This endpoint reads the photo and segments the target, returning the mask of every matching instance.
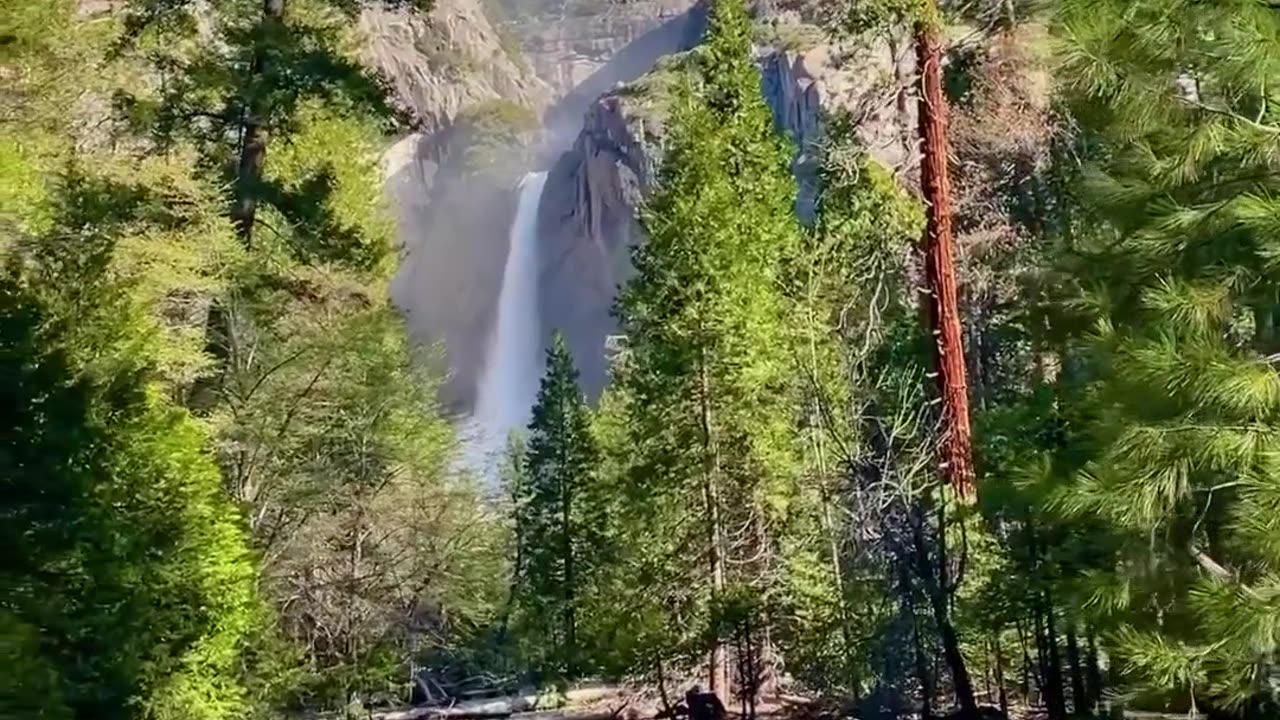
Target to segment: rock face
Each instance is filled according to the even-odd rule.
[[[589,395],[599,391],[607,379],[606,340],[617,326],[610,313],[616,291],[629,272],[629,248],[641,238],[634,210],[651,187],[662,155],[665,113],[662,103],[670,77],[682,61],[676,58],[667,60],[639,82],[614,89],[591,104],[574,145],[552,168],[541,212],[543,314],[548,330],[559,329],[568,337]],[[914,119],[893,101],[899,89],[894,82],[895,55],[887,47],[867,48],[854,55],[823,43],[804,49],[763,48],[760,54],[763,92],[779,131],[790,138],[797,149],[795,171],[800,188],[797,210],[802,220],[813,217],[816,200],[817,148],[823,139],[823,113],[842,107],[861,119],[858,132],[875,158],[892,167],[902,164],[909,153],[902,141]]]
[[[405,10],[365,9],[360,20],[369,40],[366,58],[389,78],[402,104],[419,120],[421,131],[395,145],[385,158],[388,196],[394,209],[404,252],[391,290],[417,343],[443,345],[451,376],[442,391],[444,402],[462,413],[473,405],[500,291],[516,184],[522,174],[539,163],[534,148],[554,148],[557,155],[579,135],[587,112],[602,93],[648,72],[662,56],[694,46],[701,36],[706,16],[694,0],[645,0],[620,4],[609,0],[509,0],[505,25],[490,22],[505,0],[439,0],[429,18]],[[582,274],[541,285],[544,304],[557,310],[544,316],[551,327],[589,327],[592,334],[604,333],[616,274],[596,272],[599,262],[580,264]],[[527,122],[515,129],[490,122],[494,115],[509,117],[517,106],[546,111],[543,125],[554,129],[540,136]],[[597,213],[629,224],[632,206],[623,204]],[[486,145],[497,152],[478,169],[473,161],[476,149]],[[585,295],[602,300],[595,306],[560,302],[562,297],[579,299]],[[602,356],[587,370],[600,384],[603,378]],[[591,110],[588,125],[608,116]],[[596,237],[613,236],[613,227],[598,229]],[[548,84],[534,72],[534,64],[554,83]]]
[[[370,37],[367,58],[388,75],[403,104],[419,118],[421,131],[397,144],[386,156],[388,189],[396,214],[405,253],[392,292],[419,344],[444,342],[453,376],[443,392],[445,401],[461,412],[472,405],[501,285],[516,183],[532,167],[549,164],[549,175],[539,214],[541,315],[546,333],[559,329],[569,337],[586,391],[595,396],[607,380],[605,341],[616,327],[610,313],[616,290],[630,272],[629,248],[641,239],[634,212],[653,183],[662,152],[668,87],[706,28],[706,5],[699,0],[440,0],[429,19],[402,10],[366,9],[360,21]],[[822,113],[839,105],[862,119],[860,130],[872,153],[891,166],[905,159],[909,103],[894,102],[894,79],[910,75],[885,47],[850,52],[823,44],[820,32],[804,24],[816,0],[760,0],[762,87],[778,128],[795,142],[801,218],[811,217],[816,200],[816,144],[822,140]],[[542,113],[542,134],[515,110],[520,106]],[[476,163],[477,147],[491,154]]]
[[[699,0],[498,0],[504,9],[508,26],[513,34],[519,36],[536,73],[562,96],[580,88],[603,67],[612,61],[626,48],[632,48],[655,29],[680,21]],[[645,67],[636,72],[635,77],[649,70]]]
[[[418,119],[422,132],[429,134],[447,127],[460,112],[476,104],[499,99],[536,108],[544,106],[551,98],[551,89],[534,74],[523,59],[511,37],[490,22],[482,0],[438,0],[430,14],[425,16],[408,8],[374,3],[365,4],[360,16],[360,28],[366,39],[365,60],[388,78],[399,101]]]
[[[585,117],[583,129],[574,145],[551,169],[538,220],[541,243],[540,289],[545,332],[562,331],[572,348],[584,390],[592,397],[604,387],[608,370],[604,349],[605,341],[616,325],[611,315],[613,297],[629,271],[629,249],[640,236],[634,213],[646,191],[651,187],[660,157],[661,125],[630,113],[623,97],[606,96],[593,105]]]
[[[438,0],[430,16],[368,3],[359,19],[366,38],[365,59],[388,79],[400,103],[416,119],[419,131],[397,142],[384,156],[385,190],[396,219],[402,259],[390,291],[416,343],[444,351],[437,359],[450,372],[441,394],[446,405],[461,412],[472,405],[476,377],[483,366],[487,339],[501,282],[510,219],[515,207],[512,189],[533,160],[528,149],[539,145],[538,114],[552,97],[551,89],[531,72],[509,36],[491,24],[482,0]]]

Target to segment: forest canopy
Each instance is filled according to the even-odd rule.
[[[565,692],[590,680],[628,688],[631,713],[652,718],[697,683],[742,717],[793,712],[857,718],[1097,715],[1152,711],[1254,720],[1280,713],[1280,154],[1280,12],[1259,0],[1057,0],[1053,2],[711,2],[702,44],[608,97],[640,108],[638,149],[654,162],[637,204],[628,280],[616,293],[608,386],[599,399],[585,395],[566,336],[550,332],[536,359],[546,369],[526,428],[511,438],[500,477],[476,477],[455,417],[440,403],[439,348],[417,346],[388,295],[400,258],[381,162],[395,141],[421,128],[362,55],[361,1],[9,0],[0,12],[0,546],[0,718],[164,720],[364,716],[440,694],[456,704],[477,688]],[[760,67],[818,57],[845,72],[882,50],[891,60],[860,107],[824,95],[818,133],[798,133]],[[497,176],[508,169],[491,158],[537,134],[537,112],[501,97],[456,109],[457,164]],[[600,9],[583,0],[530,6],[542,18]],[[894,116],[887,154],[870,125]],[[412,18],[431,4],[377,0]],[[515,2],[477,9],[517,22]],[[442,1],[429,22],[448,22],[457,8]],[[529,171],[550,153],[522,148]]]

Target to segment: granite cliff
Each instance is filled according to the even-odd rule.
[[[606,340],[616,327],[610,311],[617,289],[629,272],[629,247],[642,239],[634,212],[653,185],[664,145],[667,102],[674,82],[690,60],[689,55],[673,55],[662,58],[651,71],[635,81],[615,87],[589,104],[573,146],[553,165],[540,216],[542,251],[541,278],[544,330],[560,329],[568,336],[588,392],[599,391],[607,380]],[[903,57],[886,46],[851,49],[829,45],[798,11],[778,6],[763,19],[758,34],[762,89],[779,131],[796,146],[795,172],[800,186],[797,212],[804,221],[812,217],[816,201],[816,155],[823,137],[823,114],[841,107],[859,117],[859,132],[874,156],[889,167],[903,167],[912,149],[907,130],[915,122],[909,103],[898,103],[903,78],[911,72]]]
[[[550,171],[539,214],[541,315],[545,334],[556,328],[567,334],[588,392],[595,395],[606,381],[605,339],[615,330],[610,311],[617,288],[629,271],[629,247],[640,240],[634,212],[652,186],[662,155],[670,84],[683,70],[706,25],[705,5],[695,0],[440,0],[429,19],[397,11],[366,12],[362,21],[370,36],[369,59],[389,76],[402,101],[419,119],[421,131],[397,144],[387,155],[388,192],[395,207],[405,253],[392,293],[420,343],[444,341],[453,375],[444,398],[461,411],[471,406],[500,288],[515,186],[523,172],[540,167]],[[863,138],[874,154],[889,165],[901,165],[909,149],[910,105],[899,91],[910,69],[890,47],[846,48],[830,45],[810,21],[814,0],[758,0],[758,41],[763,91],[779,130],[795,143],[800,217],[811,217],[815,201],[815,149],[821,141],[823,113],[838,106],[857,114]]]

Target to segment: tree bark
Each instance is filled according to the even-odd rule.
[[[908,598],[907,609],[910,614],[912,626],[913,654],[916,673],[921,686],[921,720],[929,720],[933,717],[932,702],[935,690],[925,657],[921,633],[914,609],[914,603]]]
[[[930,0],[915,26],[915,42],[920,86],[918,120],[922,141],[921,181],[927,209],[927,225],[924,243],[926,279],[930,296],[929,313],[932,333],[935,339],[935,360],[942,410],[943,444],[942,473],[961,498],[971,499],[974,494],[969,403],[962,330],[955,273],[951,189],[948,164],[947,105],[942,86],[942,40],[937,5]]]
[[[1043,630],[1044,694],[1049,720],[1064,720],[1067,716],[1060,657],[1057,634],[1053,616],[1054,612],[1052,600],[1047,591],[1043,594],[1043,607],[1041,615],[1043,619]]]
[[[1033,693],[1039,693],[1043,685],[1040,674],[1043,664],[1038,662],[1039,655],[1038,628],[1038,610],[1029,630],[1020,619],[1016,624],[1022,658],[1022,672],[1020,687],[1023,703],[1028,706],[1038,705],[1038,696],[1033,702]],[[1030,632],[1035,632],[1035,647],[1037,651],[1037,661],[1033,662],[1028,638]]]
[[[255,88],[258,79],[267,72],[269,60],[265,47],[266,39],[273,35],[271,31],[282,27],[285,19],[285,0],[262,0],[262,17],[250,66],[250,88],[242,99],[243,104],[242,135],[236,181],[234,189],[235,197],[231,212],[231,216],[241,242],[247,247],[252,245],[258,200],[267,151],[268,133],[266,127],[268,108],[259,88]]]
[[[1101,698],[1103,684],[1099,663],[1096,639],[1091,628],[1087,636],[1087,658],[1086,671],[1087,695],[1090,709],[1094,709]]]
[[[563,477],[561,489],[561,520],[563,537],[564,589],[564,603],[563,620],[565,624],[565,671],[568,678],[573,679],[577,678],[576,605],[575,567],[573,545],[573,531],[571,515],[573,498],[568,479]],[[565,458],[561,457],[561,469],[566,467]]]
[[[710,397],[710,382],[704,348],[699,361],[701,422],[703,434],[703,492],[707,515],[708,553],[710,567],[712,596],[717,599],[723,595],[725,577],[719,502],[718,477],[720,470],[720,460],[714,431]],[[709,659],[709,681],[710,691],[720,697],[721,701],[727,703],[729,699],[727,677],[727,666],[723,644],[718,634],[714,637]]]
[[[1067,651],[1072,691],[1072,706],[1074,713],[1078,715],[1083,714],[1089,709],[1089,702],[1086,694],[1081,654],[1075,627],[1073,623],[1068,623],[1066,630]]]
[[[919,517],[913,520],[913,540],[916,569],[925,587],[925,593],[929,602],[942,645],[944,659],[951,673],[955,699],[963,717],[977,718],[977,707],[970,675],[960,647],[958,634],[950,617],[950,600],[947,588],[947,578],[943,574],[947,565],[945,554],[945,544],[940,543],[940,556],[936,572],[929,560],[923,525],[925,521]],[[939,534],[944,533],[945,529],[940,527]]]
[[[1009,718],[1009,707],[1008,694],[1005,685],[1004,660],[998,630],[993,641],[994,661],[994,672],[997,689],[998,699],[1001,715],[1005,718]]]

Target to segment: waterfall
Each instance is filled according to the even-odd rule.
[[[499,297],[496,321],[489,341],[484,368],[479,380],[476,404],[470,422],[469,454],[471,466],[486,480],[494,481],[510,433],[527,425],[539,386],[544,367],[539,310],[538,281],[539,263],[537,229],[538,209],[547,177],[545,172],[527,174],[521,182],[516,212],[510,230],[510,241]]]

